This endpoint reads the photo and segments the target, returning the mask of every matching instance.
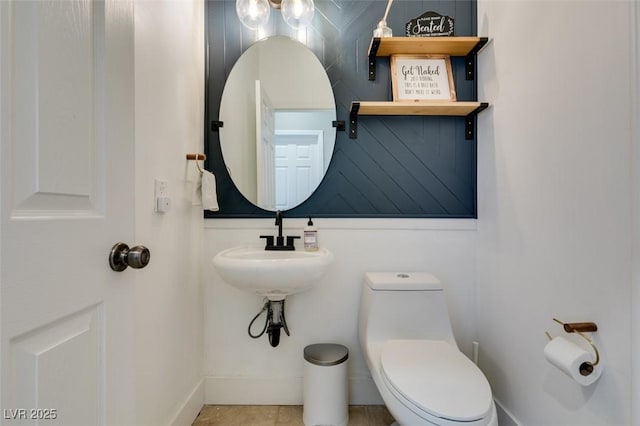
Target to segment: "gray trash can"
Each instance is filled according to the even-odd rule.
[[[340,344],[323,343],[310,345],[304,348],[304,357],[305,361],[303,387],[303,421],[306,426],[346,426],[348,422],[348,394],[347,371],[348,348]]]

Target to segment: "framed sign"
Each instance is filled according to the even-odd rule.
[[[433,11],[429,11],[416,18],[409,21],[405,26],[405,35],[413,37],[433,37],[452,36],[454,33],[454,20],[452,17],[441,15]]]
[[[456,101],[456,95],[450,59],[448,55],[391,55],[391,68],[393,101],[426,100]]]

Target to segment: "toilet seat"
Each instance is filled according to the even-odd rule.
[[[448,342],[433,340],[392,340],[385,342],[381,350],[381,373],[391,392],[401,399],[404,404],[411,407],[414,412],[426,418],[435,417],[455,422],[476,422],[490,415],[492,410],[492,394],[489,384],[480,369],[454,346]]]

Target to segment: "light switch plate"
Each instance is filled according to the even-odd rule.
[[[168,192],[168,181],[161,179],[155,179],[154,184],[154,211],[156,212],[163,213],[168,211],[170,207],[170,198]]]

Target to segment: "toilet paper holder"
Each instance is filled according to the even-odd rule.
[[[553,318],[553,322],[554,321],[562,325],[565,332],[570,333],[576,333],[588,342],[593,349],[595,354],[595,361],[589,364],[586,368],[591,370],[586,373],[588,374],[593,371],[593,367],[597,365],[600,361],[600,355],[597,347],[594,343],[593,340],[584,334],[586,332],[596,332],[598,329],[597,325],[593,322],[587,322],[565,323],[561,321],[556,318]],[[545,331],[546,336],[550,340],[552,340],[552,336],[547,332]],[[584,376],[585,374],[581,372]]]

